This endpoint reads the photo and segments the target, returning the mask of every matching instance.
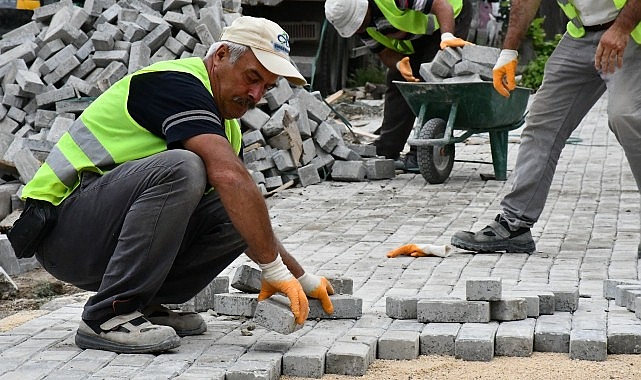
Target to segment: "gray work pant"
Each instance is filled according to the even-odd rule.
[[[57,278],[84,289],[98,292],[86,302],[82,319],[99,320],[114,314],[122,314],[138,310],[150,304],[186,302],[201,290],[245,250],[246,244],[232,225],[216,191],[204,195],[207,182],[203,161],[193,152],[177,149],[122,164],[102,176],[91,173],[84,173],[80,186],[60,205],[57,224],[38,249],[36,256],[45,269]]]
[[[641,47],[630,38],[624,54],[623,65],[612,74],[602,74],[594,68],[595,51],[603,32],[588,32],[584,38],[575,39],[566,34],[548,60],[545,68],[543,82],[531,105],[522,135],[515,168],[513,187],[501,202],[503,216],[512,228],[523,227],[531,228],[541,215],[546,201],[560,154],[568,138],[591,108],[607,89],[609,93],[607,109],[609,126],[624,150],[638,187],[641,187]]]

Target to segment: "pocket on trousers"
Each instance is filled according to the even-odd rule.
[[[11,244],[17,258],[28,258],[33,256],[41,242],[56,224],[57,218],[57,208],[48,202],[40,201],[36,201],[29,199],[21,215],[7,234],[8,239]]]

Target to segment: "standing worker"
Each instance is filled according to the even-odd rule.
[[[179,336],[201,334],[207,329],[203,318],[196,313],[182,313],[169,310],[161,304],[183,303],[193,297],[244,252],[262,268],[262,286],[258,299],[262,300],[279,291],[288,297],[297,323],[302,325],[308,314],[308,296],[320,299],[325,311],[332,314],[333,308],[329,296],[334,291],[326,279],[306,272],[285,249],[273,232],[264,199],[240,158],[242,134],[237,120],[258,102],[267,90],[275,86],[280,76],[299,86],[306,82],[290,62],[288,36],[277,24],[262,18],[240,17],[224,30],[220,41],[212,45],[204,59],[196,57],[156,63],[118,81],[91,104],[53,148],[48,158],[22,192],[27,206],[8,235],[18,257],[34,255],[43,267],[55,277],[83,289],[97,292],[86,302],[75,340],[79,347],[126,353],[147,353],[163,351],[179,346]]]
[[[387,68],[384,113],[379,137],[374,142],[378,155],[397,160],[397,168],[412,172],[418,172],[415,146],[411,148],[401,162],[400,155],[414,126],[415,116],[393,81],[417,81],[421,63],[431,62],[439,50],[448,47],[460,47],[465,44],[472,16],[472,8],[468,0],[325,0],[325,17],[331,22],[341,36],[347,38],[357,34],[368,48],[379,57]]]
[[[535,252],[535,245],[530,230],[537,221],[544,207],[559,157],[567,140],[588,112],[607,89],[609,93],[607,110],[609,127],[623,148],[638,186],[641,186],[641,46],[641,0],[573,0],[558,0],[559,4],[569,19],[566,32],[546,64],[542,84],[534,97],[522,135],[516,163],[512,190],[502,200],[500,213],[489,225],[478,232],[458,231],[451,238],[452,245],[475,252]],[[512,0],[508,29],[502,50],[493,71],[495,89],[506,98],[515,87],[515,73],[517,65],[517,49],[540,5],[541,0]]]

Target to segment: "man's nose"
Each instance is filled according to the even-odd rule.
[[[249,95],[255,103],[256,102],[257,102],[262,98],[266,91],[266,87],[264,85],[260,84],[255,84],[250,86],[249,91]]]

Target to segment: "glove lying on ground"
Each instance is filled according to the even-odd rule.
[[[462,47],[466,45],[471,45],[472,43],[470,42],[454,36],[452,33],[447,32],[441,34],[441,38],[440,49],[444,49],[448,47],[454,48],[455,47]]]
[[[396,63],[396,67],[399,71],[405,80],[409,82],[418,82],[421,81],[413,76],[413,72],[411,67],[409,57],[405,57]]]
[[[309,297],[314,298],[320,301],[324,311],[329,314],[333,313],[334,309],[331,301],[329,295],[335,294],[332,286],[326,278],[321,276],[306,273],[299,277],[298,279],[305,293]]]
[[[262,282],[261,289],[258,296],[258,301],[264,300],[279,292],[287,296],[290,301],[290,308],[294,315],[297,324],[303,324],[307,318],[309,311],[309,306],[307,298],[303,289],[299,281],[292,275],[284,264],[279,254],[273,262],[266,264],[258,264],[262,272]]]
[[[498,93],[505,97],[510,97],[510,91],[514,90],[516,86],[515,77],[518,53],[516,50],[502,49],[500,53],[499,57],[493,69],[493,86]]]
[[[436,256],[441,257],[448,257],[453,249],[451,245],[437,245],[429,244],[421,245],[411,244],[407,244],[402,246],[387,253],[386,256],[389,258],[393,258],[402,255],[410,256],[415,257]]]

